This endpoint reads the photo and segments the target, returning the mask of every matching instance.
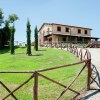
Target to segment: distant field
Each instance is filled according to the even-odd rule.
[[[39,48],[39,51],[36,52],[32,47],[32,56],[27,56],[26,53],[26,48],[24,47],[18,47],[20,48],[16,48],[15,55],[10,55],[9,50],[0,51],[0,71],[22,71],[35,70],[57,66],[65,64],[73,63],[79,61],[74,55],[66,51],[54,49],[52,48]],[[43,74],[62,83],[66,85],[68,85],[72,80],[78,73],[82,67],[81,63],[80,65],[67,68],[63,68],[55,70],[44,72],[41,73]],[[55,100],[56,97],[61,93],[64,88],[61,87],[51,82],[40,77],[39,78],[39,89],[38,87],[39,93],[39,100]],[[0,81],[1,81],[5,84],[12,90],[14,89],[28,78],[31,74],[0,74]],[[34,80],[31,80],[31,81],[16,92],[14,93],[18,99],[19,100],[34,100],[32,99],[33,95],[33,86]],[[86,86],[87,74],[86,75],[87,70],[84,70],[84,71],[80,77],[79,77],[75,83],[71,88],[76,89],[74,90],[80,91]],[[73,95],[75,95],[73,92],[67,91],[60,100],[70,100]],[[4,88],[0,86],[0,100],[1,100],[1,98],[8,94]],[[10,97],[6,100],[14,100],[12,99],[14,98]]]

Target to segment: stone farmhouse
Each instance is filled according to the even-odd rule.
[[[40,27],[39,32],[39,37],[38,41],[39,39],[39,44],[41,45],[45,43],[53,43],[66,42],[70,42],[79,43],[77,42],[87,43],[91,41],[92,40],[96,41],[100,38],[94,37],[92,37],[91,34],[92,29],[90,28],[81,27],[77,26],[73,26],[60,24],[52,23],[45,23]]]

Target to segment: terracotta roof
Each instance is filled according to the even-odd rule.
[[[40,31],[41,30],[43,26],[47,24],[48,25],[53,25],[49,23],[43,23],[39,30]]]
[[[43,23],[39,30],[40,31],[41,30],[43,26],[47,24],[48,25],[56,25],[65,26],[78,28],[86,29],[93,30],[90,28],[83,27],[75,26],[67,25],[54,23]]]

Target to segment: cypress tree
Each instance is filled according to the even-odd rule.
[[[30,25],[31,27],[29,20],[27,22],[27,55],[32,55],[31,52],[31,32]]]
[[[14,48],[14,37],[15,29],[13,25],[10,30],[11,30],[10,33],[11,31],[10,43],[10,48],[11,54],[14,54],[15,53]]]
[[[35,41],[34,49],[37,51],[38,51],[38,31],[37,26],[34,31],[35,35],[34,33]]]

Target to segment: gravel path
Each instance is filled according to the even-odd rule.
[[[95,83],[94,81],[92,85],[91,83],[91,87],[94,89],[97,89],[95,90],[91,90],[86,92],[88,93],[82,95],[86,95],[80,100],[100,100],[100,48],[88,48],[88,50],[89,50],[91,54],[91,58],[92,66],[94,66],[94,69],[96,69],[98,73],[98,78],[97,76],[96,81]],[[99,84],[99,88],[98,85],[96,83],[97,82]],[[83,52],[84,53],[85,53],[84,49]],[[79,100],[81,99],[76,99]],[[80,51],[80,48],[79,49]],[[66,49],[65,48],[65,50],[66,50]],[[94,75],[95,77],[95,74]]]
[[[91,52],[92,63],[96,68],[98,72],[98,77],[100,74],[100,48],[89,48],[90,54]],[[99,90],[91,90],[86,93],[82,100],[100,100],[100,88],[99,88],[95,82],[91,85],[93,88],[99,89]],[[100,86],[100,77],[96,79],[96,82],[99,83]]]

